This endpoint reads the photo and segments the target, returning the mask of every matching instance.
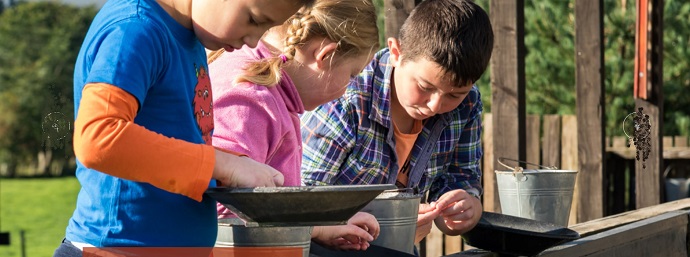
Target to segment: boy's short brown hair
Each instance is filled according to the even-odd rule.
[[[438,64],[444,69],[446,76],[458,86],[464,86],[476,82],[487,68],[493,49],[493,33],[489,17],[483,9],[469,0],[425,0],[420,3],[411,13],[402,26],[400,33],[400,49],[403,62],[410,60],[414,61],[424,57]]]

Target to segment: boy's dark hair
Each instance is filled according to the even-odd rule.
[[[448,78],[458,86],[466,86],[469,82],[474,83],[479,79],[487,67],[493,50],[493,33],[489,17],[483,9],[469,0],[425,0],[420,3],[411,13],[402,26],[400,33],[400,49],[403,62],[410,60],[414,61],[427,58],[441,66]]]

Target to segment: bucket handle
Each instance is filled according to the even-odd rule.
[[[673,163],[674,164],[669,164],[666,168],[663,174],[663,177],[666,178],[667,178],[668,174],[670,171],[675,169],[675,164]]]
[[[546,166],[537,164],[529,163],[530,162],[516,160],[503,157],[499,157],[497,160],[499,164],[515,172],[522,172],[524,168],[517,166],[513,168],[503,163],[504,160],[513,161],[513,162],[522,163],[526,164],[543,168],[547,170],[556,170],[559,168],[555,166]]]

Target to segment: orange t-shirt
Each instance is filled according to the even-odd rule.
[[[215,148],[209,145],[193,143],[168,137],[149,130],[133,122],[138,110],[138,102],[134,96],[115,86],[100,83],[85,85],[82,98],[74,130],[74,153],[85,166],[117,177],[140,182],[146,182],[167,191],[184,195],[200,202],[211,179],[215,163]]]
[[[410,133],[408,134],[400,132],[400,131],[393,121],[395,142],[396,144],[395,149],[398,157],[397,161],[399,166],[399,169],[396,184],[399,188],[403,188],[407,187],[409,176],[410,169],[409,164],[409,155],[416,140],[422,129],[422,121],[418,120],[415,120],[413,127]]]

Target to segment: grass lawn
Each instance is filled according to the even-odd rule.
[[[33,179],[0,179],[0,232],[10,232],[10,246],[0,245],[0,256],[7,257],[22,257],[20,230],[24,230],[26,257],[45,257],[52,256],[54,251],[62,240],[68,220],[71,216],[75,206],[76,197],[80,187],[75,177],[63,177],[65,178]]]

